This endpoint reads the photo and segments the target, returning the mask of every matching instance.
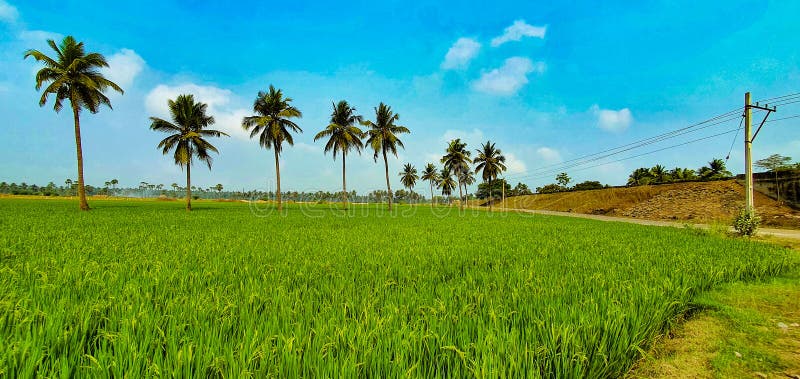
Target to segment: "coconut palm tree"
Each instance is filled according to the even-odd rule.
[[[49,96],[54,95],[54,111],[59,112],[63,108],[63,100],[69,100],[73,115],[76,147],[78,175],[77,182],[77,192],[79,199],[79,206],[81,210],[90,210],[85,194],[82,145],[79,114],[83,108],[93,113],[97,113],[102,105],[111,106],[110,101],[103,92],[110,88],[120,93],[124,92],[118,85],[104,77],[98,70],[109,65],[104,56],[98,53],[85,53],[83,42],[78,42],[71,36],[66,36],[58,46],[53,40],[47,40],[48,45],[56,52],[56,60],[39,51],[31,49],[26,52],[24,58],[31,57],[45,66],[36,73],[36,90],[42,89],[43,84],[48,84],[44,90],[39,101],[39,106],[44,106]]]
[[[468,196],[468,186],[473,185],[476,180],[472,171],[468,170],[460,172],[459,179],[464,189],[464,197],[466,202]]]
[[[207,105],[200,102],[195,102],[193,94],[184,94],[179,96],[174,100],[167,100],[172,122],[156,117],[149,117],[152,122],[150,128],[155,131],[170,133],[168,137],[164,138],[158,145],[164,155],[168,154],[173,151],[174,162],[182,168],[186,167],[186,210],[191,212],[191,167],[195,157],[206,164],[210,171],[213,160],[209,152],[219,153],[217,148],[207,141],[205,138],[227,136],[229,135],[220,131],[206,128],[214,124],[215,120],[212,116],[206,114]]]
[[[442,169],[439,175],[439,179],[437,185],[442,191],[442,195],[449,197],[452,193],[452,192],[456,185],[456,181],[453,178],[451,171],[447,169]]]
[[[498,175],[506,170],[505,162],[506,158],[502,154],[501,150],[496,148],[494,143],[488,141],[482,145],[480,149],[477,150],[478,154],[474,161],[477,164],[475,168],[475,173],[482,172],[482,177],[484,181],[488,181],[490,194],[489,207],[491,211],[492,203],[491,196],[492,181],[496,179]]]
[[[346,153],[353,149],[360,153],[363,147],[362,139],[364,135],[363,131],[355,125],[363,121],[362,116],[356,114],[356,108],[349,105],[344,99],[333,105],[333,110],[330,120],[330,124],[323,130],[318,133],[314,138],[315,141],[319,139],[328,137],[324,152],[332,151],[334,160],[335,160],[338,152],[341,152],[342,158],[342,170],[343,200],[344,208],[347,209],[346,170]]]
[[[459,197],[460,208],[463,210],[464,206],[464,202],[461,181],[462,173],[469,170],[469,164],[472,162],[470,158],[471,152],[466,149],[466,143],[462,143],[459,138],[450,141],[446,150],[446,154],[441,159],[441,163],[443,163],[445,169],[454,173],[458,181]]]
[[[250,139],[259,135],[259,144],[266,149],[273,149],[275,160],[277,187],[276,194],[277,210],[282,211],[279,156],[282,151],[283,141],[293,146],[293,137],[291,132],[297,132],[302,133],[302,129],[294,122],[289,119],[294,118],[301,118],[302,114],[298,109],[291,105],[292,99],[288,97],[283,97],[282,91],[270,85],[268,92],[259,91],[258,95],[254,102],[253,110],[257,115],[244,117],[242,125],[245,130],[250,131]]]
[[[431,207],[433,207],[434,202],[434,198],[433,187],[434,183],[438,182],[439,178],[438,173],[435,166],[431,163],[428,163],[422,173],[421,180],[429,181],[431,193]]]
[[[669,182],[671,178],[670,179],[669,173],[665,167],[659,164],[651,168],[650,172],[656,183],[665,183]]]
[[[410,163],[406,163],[403,168],[403,170],[398,174],[401,178],[401,183],[411,192],[416,183],[419,178],[417,173],[417,169],[412,165]]]
[[[376,122],[365,120],[360,123],[369,128],[366,132],[367,139],[366,144],[370,146],[374,151],[374,160],[377,161],[379,155],[382,155],[385,166],[385,173],[388,196],[388,208],[390,212],[392,208],[392,193],[389,178],[387,151],[397,156],[397,147],[405,148],[403,143],[396,134],[411,133],[405,126],[395,125],[395,122],[399,120],[399,114],[393,113],[391,107],[381,102],[375,109],[376,117]]]

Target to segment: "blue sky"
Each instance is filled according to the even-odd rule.
[[[162,135],[149,130],[148,116],[165,116],[166,99],[188,92],[207,103],[220,128],[233,136],[215,143],[221,151],[212,169],[193,169],[193,182],[205,187],[220,183],[231,189],[269,188],[274,178],[273,155],[248,138],[238,125],[249,112],[256,93],[272,84],[286,92],[305,116],[298,122],[304,131],[282,157],[282,187],[293,190],[337,190],[341,183],[341,167],[312,137],[327,124],[332,101],[346,99],[368,118],[374,118],[373,107],[382,101],[392,106],[412,133],[403,137],[407,148],[389,162],[394,188],[401,188],[396,174],[407,161],[419,168],[439,158],[449,138],[460,137],[473,149],[489,138],[508,156],[509,182],[524,181],[532,188],[554,180],[542,167],[686,126],[741,106],[746,90],[758,99],[800,92],[800,2],[776,1],[675,2],[671,1],[609,2],[599,7],[594,1],[544,2],[497,2],[486,8],[483,2],[338,2],[236,3],[181,1],[172,2],[0,1],[0,144],[0,180],[44,184],[76,177],[72,115],[38,107],[33,74],[40,66],[21,57],[27,48],[47,50],[46,39],[72,35],[109,59],[108,76],[125,88],[125,95],[112,95],[114,109],[83,115],[82,126],[87,183],[97,185],[116,177],[123,184],[184,182],[183,172],[155,148]],[[566,169],[575,181],[597,180],[614,185],[623,184],[634,167],[655,165],[699,167],[712,158],[725,158],[734,136],[727,135],[683,147],[590,169]],[[800,130],[797,119],[772,124],[760,134],[753,153],[756,159],[778,152],[800,159]],[[369,153],[348,159],[348,187],[362,192],[383,188],[383,167]],[[636,154],[738,127],[737,120],[632,152]],[[741,133],[728,161],[732,172],[743,172]],[[800,114],[800,103],[782,107],[776,117]]]

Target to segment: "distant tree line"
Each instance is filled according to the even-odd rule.
[[[562,172],[555,177],[556,183],[547,184],[541,187],[536,187],[536,193],[543,194],[563,192],[573,191],[592,190],[610,187],[608,185],[604,185],[597,181],[586,181],[578,183],[571,187],[569,185],[571,179],[566,172]]]
[[[635,169],[629,176],[627,183],[628,186],[637,186],[651,184],[657,184],[681,182],[694,181],[704,181],[724,179],[732,177],[732,173],[727,170],[725,162],[721,159],[713,159],[705,166],[701,167],[696,170],[689,168],[683,168],[677,167],[670,170],[659,164],[649,168],[644,167]]]

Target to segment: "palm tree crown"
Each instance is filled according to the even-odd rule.
[[[38,62],[42,62],[45,66],[35,74],[35,89],[39,90],[46,84],[39,101],[39,106],[44,106],[49,96],[54,95],[54,104],[53,109],[58,113],[63,107],[63,101],[69,99],[73,113],[78,175],[77,189],[80,209],[85,210],[89,209],[85,196],[82,146],[81,141],[79,112],[84,108],[93,113],[97,113],[102,105],[111,106],[110,99],[103,93],[109,88],[121,93],[125,93],[118,85],[107,79],[98,70],[109,66],[103,55],[94,52],[86,53],[82,42],[78,42],[71,36],[66,36],[58,46],[53,40],[47,40],[48,45],[56,52],[57,60],[35,49],[27,50],[23,58],[32,57]]]
[[[291,105],[292,98],[284,97],[282,91],[270,85],[268,92],[259,91],[253,106],[253,110],[256,115],[244,117],[242,125],[245,130],[250,132],[250,139],[258,136],[260,145],[265,148],[275,150],[277,154],[281,154],[283,141],[293,146],[293,137],[291,132],[302,132],[302,129],[290,118],[301,118],[302,114],[298,109]]]
[[[194,96],[190,94],[179,95],[175,100],[167,100],[172,122],[156,117],[150,117],[152,130],[171,134],[157,144],[165,156],[172,151],[174,161],[178,166],[187,168],[187,210],[191,210],[191,166],[195,157],[206,164],[210,170],[213,162],[210,152],[218,153],[218,149],[205,139],[209,137],[229,136],[225,133],[220,131],[206,128],[215,123],[213,116],[207,115],[207,105],[200,102],[195,102]]]
[[[435,166],[431,163],[427,163],[425,168],[422,173],[421,179],[429,182],[430,186],[431,194],[431,206],[433,206],[433,200],[434,196],[433,191],[433,187],[434,183],[438,183],[439,177],[438,172]]]
[[[406,163],[403,168],[399,175],[404,186],[410,190],[415,186],[416,182],[419,177],[417,174],[417,169],[410,164],[411,163]]]
[[[442,191],[442,196],[451,196],[452,192],[456,185],[455,181],[450,170],[444,169],[439,173],[439,179],[437,185]]]
[[[376,117],[375,123],[369,120],[362,121],[361,124],[369,128],[366,132],[367,139],[366,144],[370,146],[374,151],[374,160],[377,161],[378,156],[382,154],[385,166],[385,173],[388,195],[388,207],[391,211],[392,203],[392,193],[389,179],[387,155],[387,151],[397,156],[397,146],[404,148],[404,144],[396,135],[411,132],[406,127],[394,124],[399,120],[399,115],[393,112],[390,106],[388,106],[381,102],[375,109]]]
[[[462,210],[464,206],[464,201],[462,189],[462,180],[463,172],[469,170],[469,164],[472,163],[470,158],[471,152],[466,149],[466,143],[462,143],[459,138],[450,141],[446,150],[446,154],[441,159],[441,163],[443,163],[446,170],[453,172],[456,176],[460,197],[459,195],[460,201],[459,202]]]
[[[363,117],[355,114],[357,108],[350,106],[344,99],[333,105],[333,111],[331,115],[330,124],[323,130],[316,134],[314,141],[327,137],[329,138],[324,150],[326,153],[332,151],[335,160],[338,152],[345,154],[354,148],[358,153],[362,150],[363,144],[362,139],[364,132],[354,124],[363,122]]]

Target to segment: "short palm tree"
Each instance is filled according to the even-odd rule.
[[[496,148],[494,143],[488,141],[482,145],[480,149],[477,150],[478,154],[474,161],[476,164],[475,173],[482,172],[482,177],[484,181],[488,181],[490,196],[489,207],[491,211],[492,205],[492,196],[491,192],[492,186],[492,181],[496,179],[500,173],[504,172],[506,169],[505,163],[506,159],[502,154],[501,150]]]
[[[451,171],[447,169],[442,169],[439,175],[439,179],[437,185],[442,191],[442,195],[449,197],[452,193],[452,192],[456,185],[456,181],[453,178]]]
[[[268,92],[259,91],[258,95],[254,102],[253,110],[257,115],[244,117],[242,125],[245,130],[250,131],[250,138],[258,136],[260,145],[265,148],[273,150],[275,159],[277,189],[276,193],[277,209],[282,211],[279,155],[282,151],[283,141],[293,146],[293,137],[291,132],[302,132],[302,129],[290,118],[301,118],[302,114],[298,109],[291,105],[292,98],[284,97],[282,91],[270,85]]]
[[[433,207],[434,201],[433,185],[438,182],[439,176],[436,167],[432,163],[428,163],[422,173],[421,179],[429,182],[430,186],[431,194],[431,207]]]
[[[189,94],[178,95],[177,100],[167,100],[172,122],[156,117],[150,117],[152,130],[171,133],[168,137],[164,138],[158,145],[164,155],[168,154],[173,151],[174,162],[182,168],[186,167],[186,210],[191,212],[191,167],[195,157],[206,164],[210,171],[212,163],[210,152],[218,153],[218,149],[205,139],[211,137],[229,136],[225,133],[220,131],[206,128],[215,123],[214,117],[206,114],[207,105],[200,102],[195,102],[193,95]]]
[[[465,202],[468,197],[468,192],[467,187],[474,184],[476,180],[472,171],[468,170],[460,172],[459,179],[464,189],[464,194]]]
[[[664,183],[669,182],[671,178],[670,179],[669,173],[665,167],[659,164],[658,164],[650,169],[651,174],[657,183]]]
[[[86,109],[92,113],[97,113],[102,105],[111,106],[110,101],[103,92],[110,88],[120,93],[124,92],[118,85],[105,78],[98,70],[109,65],[104,56],[98,53],[85,53],[83,42],[78,42],[71,36],[67,36],[62,41],[58,47],[53,40],[47,40],[48,45],[55,51],[57,59],[54,59],[37,50],[29,50],[24,54],[25,59],[30,56],[39,62],[43,62],[45,67],[38,71],[35,78],[37,90],[41,89],[44,84],[49,83],[44,90],[39,102],[39,106],[44,106],[50,94],[54,95],[54,109],[57,113],[62,109],[64,100],[69,100],[73,113],[78,175],[77,182],[77,192],[79,199],[79,206],[81,210],[90,210],[85,194],[82,149],[79,114],[82,109]]]
[[[405,126],[395,125],[395,122],[399,120],[399,114],[394,113],[390,107],[381,102],[378,107],[375,108],[376,118],[375,122],[367,120],[360,123],[369,128],[366,132],[367,139],[366,144],[370,146],[374,151],[374,160],[377,161],[379,155],[382,155],[385,166],[385,173],[388,196],[388,208],[390,212],[392,208],[392,198],[393,196],[389,179],[389,175],[387,155],[387,151],[397,156],[397,147],[405,148],[403,143],[396,134],[411,133]]]
[[[459,138],[450,141],[446,150],[446,154],[441,159],[441,163],[443,163],[445,169],[454,173],[458,181],[458,186],[460,198],[459,204],[462,211],[464,207],[464,201],[461,183],[462,173],[469,170],[469,164],[472,162],[470,158],[471,153],[466,148],[466,143],[462,143]]]
[[[325,152],[332,151],[334,160],[335,160],[338,152],[341,152],[342,158],[342,167],[343,203],[345,210],[347,206],[346,171],[346,153],[353,149],[360,153],[363,147],[362,139],[364,134],[362,130],[354,124],[364,121],[361,115],[356,115],[356,108],[349,105],[346,101],[343,100],[333,105],[333,111],[331,115],[330,124],[323,130],[318,133],[314,138],[315,141],[319,139],[329,137],[324,150]]]
[[[398,174],[401,178],[401,183],[411,192],[416,183],[419,178],[417,173],[417,169],[412,165],[410,163],[406,163],[403,168],[403,170]]]

